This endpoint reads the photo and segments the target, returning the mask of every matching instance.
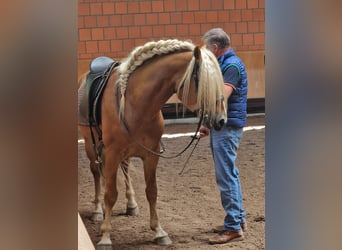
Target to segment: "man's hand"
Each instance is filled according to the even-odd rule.
[[[210,133],[210,129],[202,125],[199,130],[200,134],[200,138],[202,138],[208,136]]]

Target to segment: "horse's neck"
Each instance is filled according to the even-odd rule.
[[[134,117],[131,119],[143,121],[145,117],[153,117],[159,113],[162,107],[175,92],[184,74],[186,68],[191,58],[192,52],[185,52],[183,53],[179,53],[158,57],[147,62],[139,68],[130,76],[126,92],[127,106],[125,109],[125,114],[134,113]]]

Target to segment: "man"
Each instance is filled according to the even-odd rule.
[[[244,65],[240,58],[235,55],[234,51],[231,47],[230,37],[220,28],[215,28],[208,31],[202,38],[205,45],[217,58],[223,75],[224,83],[224,94],[228,101],[228,119],[226,125],[219,131],[201,126],[200,131],[200,136],[203,137],[210,134],[210,144],[214,161],[216,180],[221,196],[221,202],[226,214],[223,225],[213,230],[220,233],[209,239],[209,244],[221,244],[238,240],[243,240],[244,236],[243,232],[246,230],[246,225],[245,212],[242,205],[242,195],[239,177],[239,172],[236,166],[236,160],[239,143],[243,133],[243,128],[246,123],[247,92],[248,86],[247,76]]]

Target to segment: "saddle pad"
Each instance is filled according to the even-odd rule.
[[[80,125],[89,126],[89,111],[88,100],[88,96],[86,88],[86,81],[82,83],[78,90],[78,124]],[[95,125],[94,123],[91,125]]]

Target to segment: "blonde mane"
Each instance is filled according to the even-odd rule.
[[[213,53],[204,47],[199,50],[201,50],[201,56],[202,58],[199,67],[199,81],[197,93],[197,106],[201,108],[207,112],[214,113],[219,112],[217,104],[216,106],[217,97],[223,95],[223,89],[224,83],[221,71],[217,59]],[[183,103],[186,103],[189,92],[192,73],[195,62],[195,57],[193,57],[189,64],[181,82],[183,82],[183,87],[181,83],[178,88],[177,95],[179,95],[182,87],[183,89]]]
[[[172,40],[162,40],[155,42],[154,41],[146,43],[145,45],[137,47],[133,50],[127,58],[123,61],[118,70],[119,75],[117,82],[120,87],[122,96],[120,103],[120,117],[123,117],[124,110],[125,96],[127,85],[128,79],[132,72],[141,65],[147,60],[157,55],[168,54],[177,51],[183,50],[187,50],[192,51],[195,47],[192,43],[185,41],[181,41],[174,39]]]

